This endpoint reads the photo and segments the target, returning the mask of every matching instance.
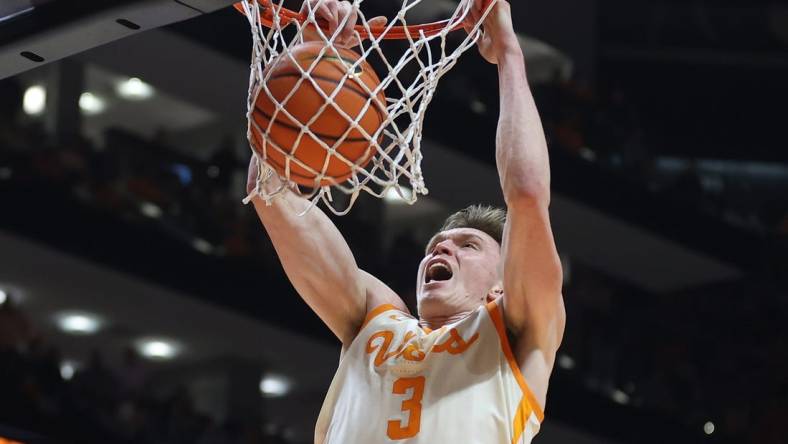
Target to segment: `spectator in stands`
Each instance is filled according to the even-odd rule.
[[[33,327],[28,319],[16,306],[13,293],[6,296],[6,301],[0,307],[0,351],[21,351],[26,349],[35,336]]]
[[[226,194],[230,194],[231,190],[232,179],[234,175],[239,169],[242,170],[242,164],[238,159],[235,152],[235,141],[232,136],[226,135],[216,150],[211,156],[209,162],[209,176],[215,185],[215,187]]]
[[[130,346],[124,347],[121,366],[116,373],[116,378],[119,384],[119,390],[121,399],[128,400],[132,400],[139,397],[146,385],[148,378],[148,371],[135,349]]]

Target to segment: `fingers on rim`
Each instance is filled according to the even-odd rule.
[[[324,6],[327,0],[309,0],[303,2],[301,6],[300,13],[302,14],[306,13],[310,10],[318,10],[322,6]]]
[[[378,27],[385,26],[388,22],[388,21],[387,17],[383,16],[378,16],[373,18],[369,21],[369,25],[372,26]]]
[[[342,31],[342,35],[343,39],[347,44],[351,43],[354,39],[354,28],[357,21],[358,16],[357,11],[355,7],[349,3],[343,1],[344,7],[344,13],[347,17]]]
[[[367,22],[370,29],[384,27],[388,24],[388,20],[385,16],[378,16],[371,19]],[[363,40],[369,39],[373,37],[372,35],[367,35]]]
[[[336,2],[324,1],[319,4],[317,11],[320,14],[318,14],[321,18],[325,19],[328,25],[328,36],[333,34],[337,27],[337,6]]]
[[[487,1],[483,0],[476,0],[476,6],[475,11],[477,18],[477,20],[481,20],[486,10],[485,7]]]
[[[314,9],[316,18],[324,19],[328,27],[328,38],[336,33],[340,26],[343,26],[335,41],[340,44],[356,46],[361,42],[355,34],[355,26],[357,22],[359,14],[357,5],[349,1],[323,0],[308,0],[303,3],[301,9],[301,13],[307,13],[310,8]],[[384,16],[377,16],[368,21],[369,27],[385,27],[388,23],[388,19]],[[348,20],[344,21],[345,16],[348,16]],[[476,12],[471,7],[471,13]],[[472,27],[475,21],[469,25]],[[468,0],[474,2],[479,0]],[[466,25],[466,29],[470,29]]]
[[[465,18],[464,22],[471,26],[475,25],[478,21],[480,16],[479,11],[478,4],[478,0],[468,0],[468,12]]]

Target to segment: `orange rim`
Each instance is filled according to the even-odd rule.
[[[369,28],[371,32],[367,32],[366,28],[360,25],[356,25],[355,29],[359,34],[362,39],[373,37],[377,38],[385,33],[384,40],[399,40],[408,38],[408,37],[416,39],[421,37],[422,33],[428,37],[438,34],[446,28],[450,21],[450,19],[440,21],[426,24],[406,26],[394,26],[386,33],[387,26],[374,26]],[[256,0],[262,7],[260,18],[262,24],[270,29],[273,26],[274,10],[270,0]],[[280,12],[281,18],[297,21],[301,23],[307,20],[307,15],[281,7]],[[240,2],[234,4],[235,9],[245,15],[243,4]],[[463,28],[462,22],[453,27],[450,31],[455,31]],[[494,0],[487,0],[486,4],[489,5]]]

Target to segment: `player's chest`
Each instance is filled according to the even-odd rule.
[[[428,366],[432,368],[441,363],[447,363],[464,355],[471,354],[478,345],[480,337],[479,331],[467,325],[449,326],[432,331],[422,329],[414,319],[394,314],[370,329],[370,333],[365,339],[364,356],[370,368],[377,373],[390,372],[404,376],[422,373]]]

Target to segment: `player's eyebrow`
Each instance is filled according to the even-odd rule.
[[[434,247],[435,244],[444,240],[449,237],[452,237],[463,240],[471,238],[483,244],[483,239],[478,235],[474,233],[460,233],[453,236],[449,236],[443,233],[439,233],[433,237],[428,244],[426,250],[425,248],[425,253],[429,253]]]
[[[454,239],[466,240],[471,238],[479,241],[483,241],[482,237],[477,234],[474,232],[460,232],[450,237],[456,238]]]
[[[458,236],[463,239],[467,239],[472,238],[480,242],[483,242],[483,239],[478,235],[474,233],[464,233]]]

